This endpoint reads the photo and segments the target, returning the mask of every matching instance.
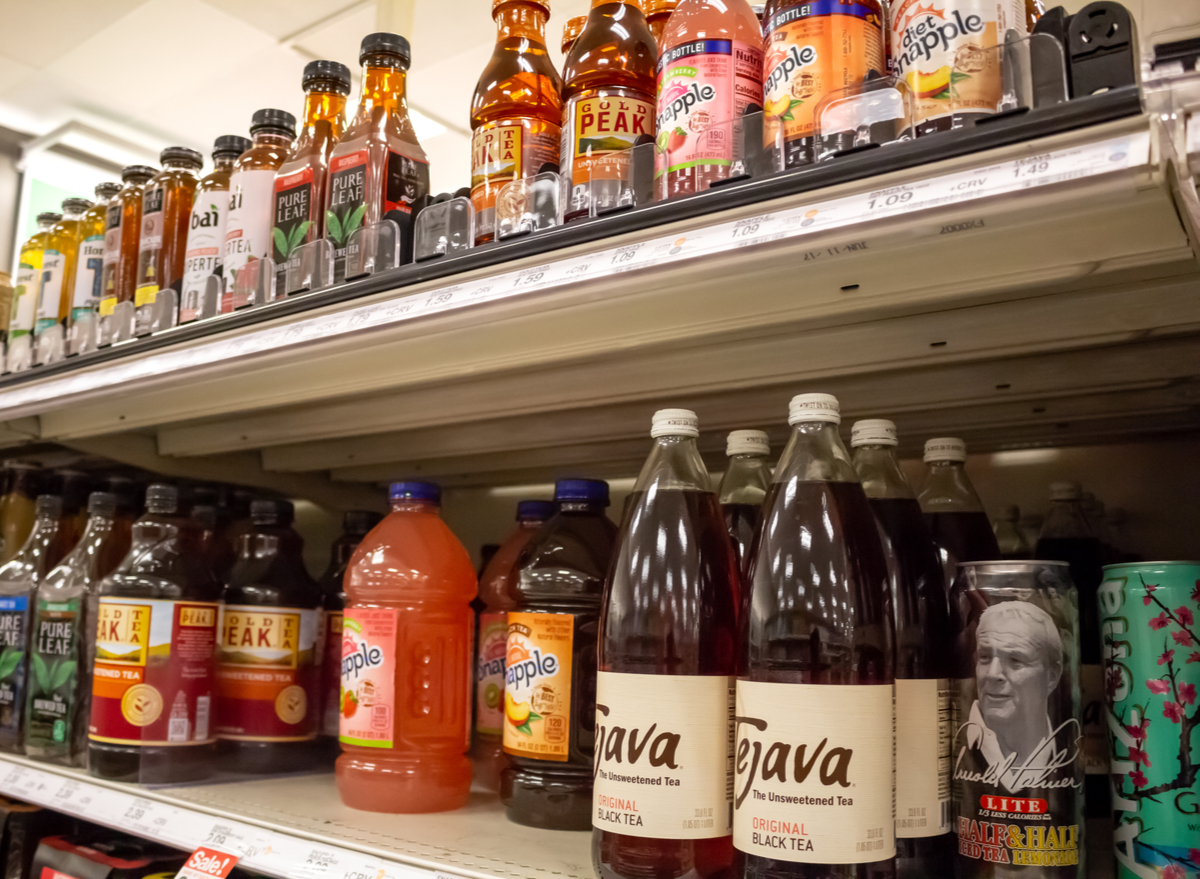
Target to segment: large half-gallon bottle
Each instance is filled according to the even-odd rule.
[[[951,587],[958,562],[998,559],[999,548],[982,502],[965,470],[966,446],[961,439],[950,437],[929,439],[924,446],[924,461],[928,468],[925,484],[919,494],[919,502],[942,560],[946,588]]]

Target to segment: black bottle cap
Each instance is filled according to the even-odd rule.
[[[212,155],[214,160],[221,157],[236,157],[252,147],[252,143],[248,138],[238,135],[223,135],[215,138]]]
[[[62,499],[59,495],[42,494],[37,497],[35,510],[37,517],[43,517],[60,518],[62,514]]]
[[[383,519],[382,515],[374,512],[362,510],[351,510],[345,512],[343,518],[343,528],[345,532],[355,535],[365,535]]]
[[[145,505],[148,512],[162,514],[174,514],[178,507],[178,491],[175,486],[166,484],[157,483],[149,486],[146,491],[145,500]]]
[[[106,199],[110,199],[120,191],[121,185],[120,183],[110,181],[98,184],[95,188],[94,192],[97,198]]]
[[[66,198],[62,203],[62,207],[63,213],[82,213],[92,206],[93,202],[85,198],[78,197]]]
[[[160,162],[164,165],[168,162],[180,163],[196,169],[202,168],[203,162],[203,156],[195,150],[181,146],[172,146],[164,149],[160,154]]]
[[[257,110],[253,115],[250,130],[251,136],[261,130],[268,130],[287,134],[294,138],[296,121],[294,116],[286,111],[270,108]]]
[[[118,496],[110,492],[93,492],[88,496],[87,511],[90,516],[99,516],[105,518],[111,518],[115,515],[118,503]]]
[[[265,525],[270,524],[288,525],[294,520],[294,508],[292,502],[280,500],[260,499],[252,502],[250,509],[252,522],[257,525],[261,524]]]
[[[359,59],[360,65],[368,56],[383,54],[394,56],[400,61],[400,67],[407,70],[411,62],[411,51],[409,43],[405,37],[395,34],[383,32],[370,34],[363,38],[360,48]]]
[[[310,62],[305,66],[302,79],[302,88],[307,91],[313,83],[327,83],[335,86],[331,91],[348,96],[351,86],[351,71],[347,66],[339,62],[327,60],[315,60]]]
[[[133,182],[138,184],[142,184],[149,180],[157,172],[154,168],[144,165],[131,165],[123,169],[121,176],[123,183]]]
[[[50,222],[52,223],[60,221],[62,217],[61,213],[50,212],[42,212],[37,215],[37,223]]]

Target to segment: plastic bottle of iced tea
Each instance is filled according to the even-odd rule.
[[[617,528],[604,513],[609,504],[608,483],[583,479],[558,480],[554,497],[559,509],[532,538],[518,557],[519,573],[513,584],[515,607],[508,612],[508,628],[503,746],[510,763],[501,775],[501,797],[510,821],[548,829],[583,830],[591,828],[598,626],[605,578],[615,549]]]
[[[514,606],[513,588],[517,562],[521,551],[542,525],[554,512],[554,503],[537,500],[526,500],[517,503],[516,528],[496,550],[480,576],[479,597],[484,606],[480,611],[475,659],[475,732],[472,749],[475,782],[489,791],[499,791],[501,770],[508,764],[503,752],[504,701],[507,641],[507,611]]]
[[[748,566],[750,546],[772,478],[768,457],[770,452],[768,434],[757,430],[735,430],[728,435],[726,451],[728,463],[718,491],[718,496],[722,509],[727,530],[733,542],[740,568],[744,572]]]
[[[96,491],[87,498],[88,525],[76,547],[38,584],[32,626],[31,657],[25,750],[27,756],[67,765],[82,766],[86,751],[86,737],[91,691],[91,658],[86,649],[89,631],[96,621],[88,615],[90,595],[101,579],[112,572],[131,547],[130,517],[118,514],[116,495]]]
[[[184,324],[200,317],[202,298],[211,275],[222,275],[226,222],[229,206],[229,184],[235,160],[252,146],[250,139],[237,135],[222,135],[216,139],[212,154],[214,170],[198,182],[194,197],[186,244],[179,321]]]
[[[295,137],[295,116],[285,111],[267,108],[256,111],[253,115],[250,130],[253,145],[235,161],[229,183],[230,196],[223,255],[223,279],[225,292],[222,302],[222,312],[229,311],[252,304],[249,292],[235,293],[237,273],[245,269],[253,271],[252,261],[268,258],[273,249],[274,184],[277,171],[287,156]]]
[[[470,603],[476,595],[476,577],[466,550],[439,516],[440,489],[430,483],[402,482],[390,486],[391,513],[363,539],[346,572],[346,605],[343,624],[341,754],[336,763],[337,788],[345,805],[367,811],[395,813],[437,812],[459,808],[468,802],[472,771],[469,757],[470,672],[474,619]]]
[[[965,471],[966,445],[961,439],[950,437],[929,439],[924,446],[924,461],[928,467],[926,483],[917,497],[942,560],[946,589],[950,588],[959,562],[997,559],[999,555],[999,549],[981,500]]]
[[[143,165],[132,165],[122,170],[122,187],[109,203],[106,220],[103,264],[102,293],[98,310],[100,323],[98,344],[105,345],[111,344],[119,334],[133,327],[117,327],[112,319],[118,303],[134,302],[144,190],[144,186],[156,173],[154,168]]]
[[[664,38],[668,21],[675,9],[680,4],[680,0],[645,0],[642,5],[646,16],[647,24],[658,46],[660,57],[664,52]],[[755,28],[758,38],[755,42],[761,42],[761,29]]]
[[[887,565],[875,517],[837,430],[840,419],[838,400],[828,394],[802,394],[792,399],[788,412],[793,434],[778,463],[754,541],[741,632],[738,680],[734,818],[735,874],[748,879],[791,877],[847,877],[871,879],[894,876],[895,842],[893,688],[895,650]]]
[[[153,483],[145,490],[146,513],[133,524],[131,550],[94,592],[96,626],[89,647],[94,661],[87,764],[91,774],[113,780],[152,783],[178,783],[206,778],[215,768],[216,738],[212,715],[219,602],[222,589],[204,556],[199,525],[179,512],[178,490],[173,486]]]
[[[561,43],[561,50],[564,57],[569,55],[571,49],[578,38],[589,17],[587,15],[571,17],[564,25]]]
[[[7,371],[18,372],[28,368],[33,364],[33,347],[41,293],[43,261],[51,230],[61,215],[49,211],[38,215],[38,230],[21,246],[17,274],[15,281],[8,333]]]
[[[75,269],[71,289],[68,321],[68,351],[74,355],[90,349],[96,344],[94,319],[102,293],[104,245],[107,211],[110,200],[120,191],[120,183],[104,182],[95,187],[96,200],[84,213],[79,222],[79,238]]]
[[[186,244],[196,191],[203,162],[201,154],[189,148],[176,146],[164,149],[160,155],[161,170],[145,185],[135,291],[135,334],[141,335],[174,325],[177,315],[160,315],[156,305],[159,291],[170,289],[178,296],[181,290],[185,264]]]
[[[763,73],[761,28],[747,0],[680,0],[667,22],[658,43],[656,141],[656,192],[667,198],[705,190],[715,181],[727,178],[735,161],[741,157],[741,118],[747,106],[760,104]]]
[[[891,584],[891,601],[896,637],[896,835],[898,879],[953,875],[955,846],[951,822],[951,661],[954,645],[950,635],[949,608],[940,560],[912,489],[901,470],[896,456],[897,436],[894,422],[882,419],[856,421],[852,429],[855,468],[883,533]]]
[[[735,554],[727,536],[721,510],[696,444],[700,429],[694,411],[667,408],[654,413],[651,434],[655,442],[625,509],[615,556],[606,581],[598,650],[596,772],[593,805],[593,866],[601,879],[708,877],[729,875],[732,864],[733,699],[737,657],[739,576]]]
[[[550,60],[545,39],[545,28],[550,15],[548,0],[493,0],[492,14],[497,26],[496,47],[476,86],[471,108],[472,146],[471,196],[476,212],[476,244],[487,242],[495,237],[495,204],[498,191],[512,180],[537,174],[546,165],[557,165],[560,146],[562,112],[560,76]]]
[[[764,147],[771,151],[781,147],[780,167],[804,165],[815,162],[816,107],[822,98],[834,91],[861,84],[872,73],[886,73],[883,44],[883,11],[879,0],[857,0],[853,2],[812,3],[801,0],[768,0],[764,13],[763,67]]]
[[[302,86],[305,92],[305,103],[300,134],[276,175],[274,187],[274,224],[271,256],[280,272],[284,272],[297,248],[324,236],[325,231],[324,217],[329,159],[346,126],[345,107],[351,84],[351,72],[345,65],[335,61],[317,60],[308,63],[303,70]],[[300,260],[298,255],[294,262],[298,269]]]
[[[359,59],[363,67],[362,94],[357,113],[331,156],[329,193],[326,208],[326,234],[335,248],[335,276],[344,277],[346,250],[354,231],[390,219],[400,228],[401,249],[400,263],[412,261],[412,228],[416,214],[425,205],[429,192],[429,161],[419,143],[407,110],[406,79],[412,53],[406,38],[389,32],[366,35],[361,43]]]
[[[88,520],[87,505],[91,490],[93,480],[83,471],[67,468],[52,471],[47,481],[47,493],[61,496],[63,511],[62,518],[64,533],[69,545],[73,547],[81,537],[86,528]]]
[[[597,209],[616,207],[629,175],[630,157],[625,154],[635,146],[654,141],[655,66],[658,49],[638,3],[619,0],[593,0],[585,26],[565,60],[563,74],[563,117],[560,170],[570,193],[564,214],[568,220],[588,216],[593,200]]]
[[[0,502],[0,541],[3,545],[3,552],[0,556],[0,564],[6,563],[15,557],[25,543],[33,529],[36,516],[36,499],[40,492],[42,472],[38,465],[20,461],[12,461],[5,464],[5,490]]]
[[[309,744],[315,740],[320,714],[322,594],[303,564],[303,538],[293,529],[294,509],[290,501],[256,500],[251,505],[252,528],[240,537],[236,558],[223,593],[217,664],[216,726],[222,754],[230,756],[232,768],[239,772],[268,773],[299,770],[313,758]],[[263,671],[270,672],[270,681],[262,681]]]

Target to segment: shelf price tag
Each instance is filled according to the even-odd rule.
[[[207,845],[200,845],[189,857],[187,861],[177,874],[175,879],[226,879],[239,860],[239,856]]]

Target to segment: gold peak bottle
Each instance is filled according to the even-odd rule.
[[[348,67],[336,61],[316,60],[306,65],[302,78],[305,100],[302,128],[295,144],[276,174],[274,190],[274,221],[272,258],[282,272],[298,247],[324,236],[324,210],[329,159],[346,126],[345,107],[351,84],[351,75]],[[298,268],[299,256],[295,260]]]
[[[588,17],[586,15],[571,17],[564,26],[561,46],[562,54],[565,56],[569,55],[571,49],[585,26]]]
[[[79,237],[68,318],[68,345],[70,354],[78,354],[95,344],[94,335],[87,339],[82,338],[84,333],[94,334],[94,326],[87,324],[88,317],[96,312],[101,298],[106,217],[109,202],[120,190],[120,183],[104,182],[95,187],[96,201],[84,213],[79,222]]]
[[[399,226],[401,241],[401,263],[411,261],[413,223],[417,212],[425,205],[429,191],[429,161],[419,143],[408,113],[406,94],[406,72],[410,66],[411,52],[407,39],[392,33],[375,33],[363,38],[358,59],[363,66],[361,101],[356,115],[331,155],[329,193],[326,205],[326,235],[335,247],[336,273],[339,278],[344,275],[347,243],[355,231],[390,218]]]
[[[139,336],[174,324],[175,315],[161,315],[156,307],[159,290],[173,289],[178,297],[182,286],[188,228],[203,158],[200,153],[185,147],[176,146],[164,149],[160,155],[161,169],[147,184],[144,191],[135,296],[135,331]],[[156,317],[164,322],[162,327],[156,325]]]
[[[125,167],[122,173],[122,187],[110,203],[107,214],[103,263],[102,297],[99,305],[101,345],[111,344],[115,339],[114,312],[118,303],[131,302],[134,298],[137,262],[139,246],[144,186],[156,173],[154,168],[142,164]]]
[[[615,207],[630,165],[628,150],[654,139],[656,44],[640,7],[635,1],[593,0],[588,20],[565,61],[563,76],[564,107],[560,172],[569,185],[569,203],[564,212],[568,220],[588,216],[593,198],[599,208]]]
[[[561,133],[561,79],[550,60],[545,42],[545,27],[550,15],[548,0],[494,0],[492,14],[498,29],[495,49],[477,84],[471,109],[472,145],[471,197],[476,211],[476,244],[492,240],[495,235],[495,206],[498,190],[513,179],[538,174],[546,164],[557,164]]]

